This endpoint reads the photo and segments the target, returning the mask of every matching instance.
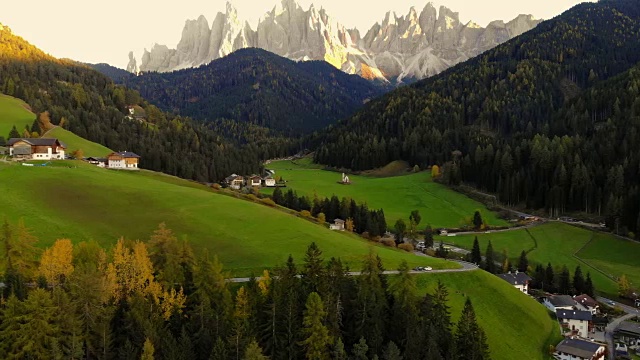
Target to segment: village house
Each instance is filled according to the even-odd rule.
[[[614,332],[615,339],[624,343],[631,346],[640,346],[640,322],[628,321],[623,321],[619,325]]]
[[[604,360],[606,355],[606,350],[604,345],[597,343],[580,339],[566,338],[557,345],[554,353],[554,357],[559,360]]]
[[[88,157],[88,158],[83,159],[90,164],[95,165],[99,167],[104,168],[107,166],[108,160],[107,158]]]
[[[598,311],[599,307],[598,303],[594,299],[587,295],[583,294],[584,295],[574,296],[574,300],[576,304],[576,308],[579,310],[587,311],[591,312],[592,315],[596,315]]]
[[[252,187],[260,187],[262,184],[262,178],[259,176],[255,176],[255,175],[248,178],[248,185]]]
[[[585,338],[587,338],[593,327],[592,322],[593,317],[591,313],[587,311],[573,310],[567,310],[561,309],[556,311],[556,315],[563,330],[565,330],[569,332],[571,336],[579,336]]]
[[[233,174],[225,179],[225,183],[232,189],[236,190],[240,190],[244,185],[244,178],[241,176],[234,174]]]
[[[264,179],[264,186],[267,187],[275,187],[276,185],[276,181],[273,177],[269,176]]]
[[[335,219],[333,224],[330,224],[330,228],[331,230],[340,231],[344,231],[345,229],[345,221],[340,219]]]
[[[8,141],[7,145],[9,149],[9,155],[15,159],[34,160],[65,160],[65,155],[66,145],[55,138],[12,138]]]
[[[555,313],[559,310],[573,310],[576,305],[574,300],[571,296],[567,295],[549,295],[544,299],[543,303],[551,312]]]
[[[510,272],[506,274],[498,274],[497,276],[508,282],[513,286],[522,292],[528,295],[529,288],[529,284],[532,279],[526,273],[515,271],[514,273]]]
[[[122,152],[116,152],[112,153],[107,156],[107,167],[110,169],[135,170],[138,170],[140,156],[131,152],[126,151]]]

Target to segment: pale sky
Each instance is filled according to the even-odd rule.
[[[96,0],[20,0],[16,1],[4,1],[0,15],[0,22],[11,27],[14,32],[51,55],[92,63],[105,62],[121,68],[126,67],[129,51],[134,51],[139,65],[142,50],[158,43],[174,48],[179,41],[185,20],[205,15],[210,24],[217,12],[225,12],[225,0],[180,0],[167,5],[167,1],[149,0],[107,0],[98,5]],[[560,14],[582,0],[433,0],[435,7],[442,5],[460,13],[460,18],[463,23],[471,20],[483,26],[494,20],[510,20],[520,14],[531,14],[537,18],[548,19]],[[312,2],[317,8],[324,7],[330,15],[348,28],[357,27],[363,35],[374,23],[382,20],[387,11],[394,11],[399,15],[406,15],[413,5],[419,12],[430,0],[297,0],[306,11]],[[240,17],[250,22],[254,28],[259,18],[281,0],[232,0]]]

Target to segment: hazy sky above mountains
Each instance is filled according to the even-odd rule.
[[[128,51],[133,50],[139,62],[143,48],[149,48],[156,42],[174,48],[180,39],[185,20],[205,15],[210,24],[217,12],[225,12],[225,0],[182,0],[168,7],[164,1],[150,0],[111,0],[97,5],[95,1],[79,0],[21,0],[3,4],[0,16],[0,22],[11,27],[14,32],[54,56],[71,58],[79,61],[95,63],[105,62],[122,68],[126,67]],[[491,20],[510,20],[520,14],[531,14],[538,18],[548,19],[557,15],[582,1],[576,0],[517,0],[513,1],[499,0],[472,1],[468,0],[440,0],[432,2],[438,7],[442,4],[459,13],[463,23],[471,20],[485,27]],[[324,7],[330,15],[347,27],[357,27],[363,36],[375,22],[381,21],[388,10],[394,11],[399,15],[406,15],[412,5],[420,12],[429,0],[297,0],[306,11],[312,2],[317,8]],[[240,16],[250,22],[254,28],[259,18],[274,7],[279,0],[232,0]]]

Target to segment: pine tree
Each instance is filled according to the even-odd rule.
[[[573,286],[576,295],[584,294],[585,292],[585,281],[580,265],[578,265],[575,270],[573,280]]]
[[[433,247],[434,243],[433,232],[431,225],[427,225],[424,231],[424,237],[425,245],[428,249],[429,248]]]
[[[494,253],[492,244],[490,240],[489,240],[486,251],[485,256],[485,270],[490,273],[495,273],[496,271],[496,267],[494,257]]]
[[[330,358],[330,348],[332,341],[327,328],[325,325],[326,313],[321,298],[316,292],[312,292],[309,296],[306,303],[303,321],[303,333],[305,337],[302,343],[306,350],[306,359],[311,360],[322,360]]]
[[[244,355],[243,360],[268,360],[268,359],[264,354],[263,356],[262,350],[258,344],[255,340],[252,340],[249,344],[246,350]]]
[[[593,286],[592,280],[590,274],[590,272],[587,272],[587,274],[584,287],[584,293],[588,295],[593,298],[595,295],[594,284]]]
[[[521,272],[527,272],[529,264],[528,263],[527,254],[523,249],[520,255],[518,266],[518,271]]]
[[[358,343],[354,344],[352,352],[353,352],[353,357],[351,357],[355,360],[368,360],[368,358],[367,354],[369,350],[369,348],[366,341],[364,337],[361,337]]]
[[[397,345],[393,342],[389,342],[383,353],[383,357],[381,357],[385,360],[403,360],[403,356],[401,354],[400,350]]]
[[[543,290],[551,293],[555,292],[556,287],[555,286],[555,277],[554,270],[550,263],[548,263],[548,264],[545,271],[545,277],[544,281],[542,285]]]
[[[20,138],[20,134],[16,128],[15,124],[10,131],[9,135],[8,133],[8,137],[9,139],[14,138]]]
[[[228,360],[229,358],[229,354],[226,343],[219,336],[216,340],[209,358],[211,360]]]
[[[482,257],[478,239],[477,235],[474,239],[473,247],[471,253],[471,262],[477,265],[481,265],[482,263]]]
[[[474,309],[469,298],[467,298],[464,308],[457,327],[455,338],[455,345],[457,352],[457,358],[461,360],[479,360],[490,359],[489,355],[488,346],[486,342],[486,337],[483,330],[478,326]]]
[[[484,223],[481,215],[479,211],[475,211],[473,219],[473,222],[475,229],[481,229]]]
[[[393,341],[397,342],[401,347],[405,349],[405,354],[407,358],[419,357],[420,338],[419,327],[418,311],[416,307],[417,292],[417,288],[414,277],[409,273],[410,269],[406,261],[403,261],[398,269],[399,274],[395,281],[389,289],[393,299],[392,303],[391,316],[393,320],[389,326],[389,338]]]
[[[315,292],[324,295],[326,291],[326,274],[324,266],[324,260],[322,257],[322,252],[318,247],[314,241],[308,247],[305,256],[302,281],[305,289],[309,294]]]
[[[342,339],[343,338],[338,338],[335,344],[331,355],[331,359],[336,360],[347,360],[347,356]]]
[[[571,283],[570,274],[568,268],[564,265],[563,265],[561,273],[559,276],[558,281],[558,289],[559,293],[567,295],[571,292]]]

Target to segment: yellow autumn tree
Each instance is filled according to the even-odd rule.
[[[353,232],[354,230],[354,222],[352,218],[348,218],[345,223],[345,229],[349,232]]]
[[[155,352],[153,344],[149,338],[146,338],[146,339],[143,346],[143,349],[140,360],[154,360],[154,352]]]
[[[116,244],[113,251],[113,262],[107,265],[107,278],[110,285],[111,293],[116,302],[118,302],[137,294],[151,299],[155,304],[159,305],[165,319],[168,319],[174,311],[180,312],[184,305],[186,298],[181,288],[178,292],[174,288],[165,289],[155,280],[153,266],[145,244],[137,240],[133,245],[133,249],[129,249],[125,244],[125,240],[121,238]]]
[[[326,217],[324,213],[320,213],[317,215],[317,219],[320,224],[324,224],[326,221]]]
[[[269,288],[271,284],[271,280],[269,271],[265,269],[262,276],[259,280],[258,283],[259,289],[260,289],[263,296],[265,296],[268,294]]]
[[[431,177],[435,179],[436,178],[440,176],[440,169],[438,165],[433,165],[431,171]]]
[[[55,287],[69,277],[74,270],[73,261],[73,245],[69,239],[58,239],[53,245],[53,246],[45,250],[41,257],[39,269],[39,274],[45,277],[48,283]]]

